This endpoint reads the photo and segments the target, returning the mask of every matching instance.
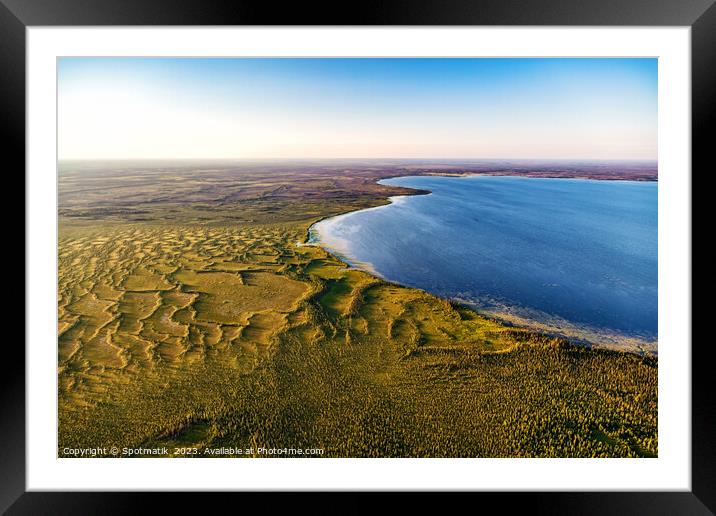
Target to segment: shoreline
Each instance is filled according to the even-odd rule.
[[[658,338],[652,341],[634,336],[620,334],[618,331],[602,330],[588,326],[581,328],[567,320],[559,320],[562,324],[574,330],[575,335],[569,335],[550,328],[548,323],[537,320],[532,321],[528,318],[505,311],[492,312],[481,310],[472,302],[456,298],[445,297],[422,289],[391,280],[378,273],[371,264],[353,263],[337,249],[331,249],[320,242],[320,238],[312,242],[312,230],[318,223],[333,219],[343,218],[357,213],[386,207],[395,203],[394,199],[423,195],[432,195],[432,191],[400,186],[405,189],[413,190],[416,192],[386,197],[387,203],[320,218],[311,223],[306,231],[305,241],[297,244],[318,246],[346,266],[347,269],[359,270],[389,284],[393,284],[405,288],[419,290],[472,311],[483,317],[497,321],[503,325],[537,333],[550,337],[562,339],[574,345],[587,349],[618,351],[644,356],[658,357]],[[554,177],[534,177],[519,175],[497,175],[473,173],[449,174],[399,175],[377,179],[374,183],[383,186],[393,186],[380,184],[382,181],[401,178],[434,176],[441,177],[468,177],[477,176],[500,177],[525,177],[531,179],[565,179],[607,181],[614,179],[601,179]],[[594,342],[586,337],[577,335],[586,331],[588,335],[590,328],[595,335],[602,335],[609,343]],[[657,181],[621,180],[628,182],[659,182]],[[622,345],[617,344],[620,340],[626,343]]]
[[[455,177],[485,176],[490,177],[519,177],[533,179],[568,179],[581,180],[604,181],[636,182],[641,183],[658,183],[658,177],[652,178],[635,178],[606,177],[594,175],[557,175],[549,174],[541,175],[517,172],[509,174],[502,171],[493,173],[491,172],[438,172],[422,174],[422,176]],[[392,176],[384,179],[406,177],[410,177],[408,176]]]

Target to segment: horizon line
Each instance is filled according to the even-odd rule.
[[[658,158],[627,158],[575,157],[541,157],[537,158],[523,157],[518,158],[502,157],[468,157],[454,158],[432,157],[210,157],[184,157],[180,158],[160,157],[139,157],[123,158],[109,157],[105,158],[97,157],[85,158],[72,157],[68,158],[57,158],[57,162],[81,161],[85,162],[98,161],[300,161],[321,160],[325,161],[354,160],[399,160],[422,161],[599,161],[603,162],[622,161],[633,161],[658,163]]]

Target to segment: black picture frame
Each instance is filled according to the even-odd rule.
[[[692,41],[692,169],[706,175],[713,144],[711,134],[715,133],[714,99],[716,90],[716,7],[713,0],[420,0],[366,1],[358,3],[287,3],[279,6],[267,1],[227,0],[0,0],[0,111],[7,133],[3,142],[5,160],[17,170],[25,170],[25,31],[30,26],[147,25],[437,25],[690,26]],[[481,493],[477,502],[493,501],[510,508],[520,507],[535,514],[713,514],[716,509],[716,446],[712,443],[716,432],[716,412],[712,398],[710,341],[703,339],[692,346],[692,488],[691,492]],[[145,507],[149,497],[158,497],[166,512],[176,507],[183,512],[206,509],[208,494],[168,493],[107,493],[25,492],[25,354],[17,339],[6,339],[0,405],[0,510],[12,514],[124,514]],[[349,493],[350,500],[333,500],[306,506],[332,513],[363,512],[374,509],[373,494]],[[280,494],[242,493],[243,500],[275,507],[280,503],[307,504],[307,493]],[[425,507],[424,495],[413,493],[411,501]],[[26,278],[33,271],[25,269]]]

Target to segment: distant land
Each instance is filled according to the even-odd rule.
[[[648,160],[574,160],[570,159],[548,160],[467,159],[463,160],[443,159],[375,159],[347,158],[343,159],[226,159],[208,160],[204,159],[170,160],[66,160],[60,162],[60,171],[70,168],[80,170],[85,169],[155,167],[194,167],[198,164],[210,164],[223,168],[252,166],[271,167],[272,171],[284,166],[292,170],[311,169],[346,165],[358,170],[376,172],[376,178],[382,178],[386,174],[400,175],[447,174],[451,175],[474,174],[535,177],[654,181],[658,180],[658,166],[656,161]]]
[[[517,161],[482,161],[474,162],[415,165],[415,175],[434,173],[438,170],[447,175],[477,174],[499,176],[515,176],[553,178],[568,178],[608,180],[658,181],[658,165],[654,162],[630,161],[536,161],[521,160]],[[410,170],[411,166],[405,167]]]

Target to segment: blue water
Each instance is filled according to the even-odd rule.
[[[321,244],[352,264],[362,266],[391,281],[426,290],[440,296],[463,300],[488,311],[511,313],[550,326],[561,320],[571,325],[653,340],[657,337],[657,182],[642,182],[474,176],[468,177],[406,177],[383,180],[383,184],[431,190],[431,195],[397,197],[390,205],[347,214],[317,223],[312,232]]]

